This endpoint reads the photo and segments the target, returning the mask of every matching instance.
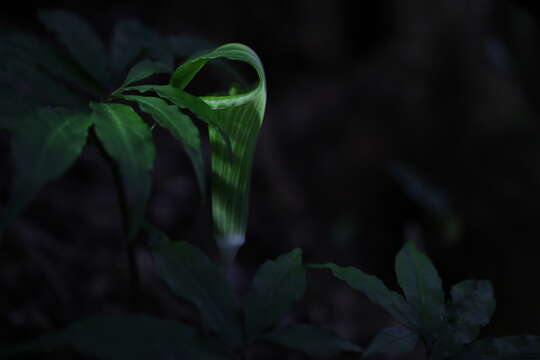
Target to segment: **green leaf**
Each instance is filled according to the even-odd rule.
[[[350,287],[363,293],[374,303],[382,307],[394,317],[398,321],[405,325],[416,328],[418,324],[413,311],[409,304],[407,304],[401,295],[388,289],[381,280],[374,276],[366,274],[360,270],[353,267],[341,267],[332,263],[328,264],[312,265],[309,267],[318,268],[330,269],[335,277],[346,282]]]
[[[509,336],[511,337],[492,338],[484,339],[471,344],[465,352],[456,358],[456,360],[511,360],[540,359],[540,337],[536,336]]]
[[[179,111],[178,107],[168,104],[161,98],[129,95],[121,95],[122,99],[135,102],[139,105],[142,111],[151,115],[156,122],[162,127],[170,131],[175,138],[184,144],[186,150],[193,164],[202,196],[205,197],[205,188],[204,165],[201,143],[198,129],[192,122],[188,116]]]
[[[58,348],[67,347],[73,348],[85,356],[98,358],[102,360],[116,360],[121,359],[140,360],[173,358],[195,360],[223,360],[230,359],[227,355],[221,354],[210,347],[197,337],[194,329],[176,321],[164,320],[143,315],[115,315],[107,316],[103,315],[81,321],[60,332],[43,336],[29,344],[23,345],[8,353],[7,357],[14,357],[23,355],[27,352],[47,352]]]
[[[64,106],[69,107],[82,108],[86,103],[80,95],[74,92],[64,85],[56,80],[40,68],[33,62],[14,54],[9,51],[5,54],[4,49],[0,49],[0,57],[3,60],[0,64],[0,77],[3,83],[14,93],[22,94],[33,103],[51,106]]]
[[[234,349],[242,344],[241,326],[231,288],[224,276],[224,272],[220,269],[201,251],[185,242],[172,242],[167,239],[166,235],[153,227],[149,226],[151,248],[155,264],[160,277],[165,281],[176,296],[194,303],[199,310],[205,327],[216,332],[224,342]]]
[[[471,325],[484,326],[488,324],[495,310],[496,305],[496,301],[494,297],[493,287],[490,281],[484,280],[466,280],[454,285],[451,291],[452,303],[452,307],[455,312],[455,315],[458,319]]]
[[[405,328],[385,328],[378,333],[364,352],[363,357],[364,358],[380,354],[398,354],[413,351],[418,343],[418,334],[415,332]]]
[[[49,31],[53,32],[64,45],[77,62],[81,64],[85,71],[96,79],[99,83],[105,87],[109,86],[110,76],[107,61],[108,55],[101,41],[89,24],[76,14],[63,10],[46,10],[39,13],[39,18]]]
[[[436,334],[436,340],[432,350],[433,359],[445,359],[458,353],[468,344],[475,340],[479,334],[480,327],[487,325],[495,309],[495,302],[492,285],[489,281],[467,280],[454,286],[451,292],[452,298],[452,302],[447,305],[447,309],[448,321],[447,325]]]
[[[227,148],[228,154],[232,154],[232,147],[228,136],[221,126],[218,122],[217,115],[213,109],[209,107],[206,103],[199,98],[188,93],[168,85],[164,86],[158,85],[142,85],[138,86],[134,86],[121,89],[121,92],[136,91],[142,93],[153,92],[182,109],[185,109],[190,111],[197,116],[197,118],[204,122],[217,128]]]
[[[450,321],[446,326],[436,333],[431,352],[433,360],[446,359],[461,352],[465,345],[473,341],[479,335],[479,328],[466,323]]]
[[[135,19],[127,19],[119,22],[115,28],[112,40],[112,64],[113,68],[117,74],[122,74],[123,70],[134,63],[137,59],[142,58],[154,60],[168,67],[172,67],[174,58],[172,50],[167,40],[154,30],[147,27],[139,21]]]
[[[33,67],[34,70],[48,75],[52,75],[55,81],[60,80],[93,96],[99,96],[103,89],[77,64],[56,49],[48,43],[34,36],[20,33],[5,35],[0,40],[1,56],[4,61],[4,67],[8,62],[23,63]],[[42,91],[50,91],[50,88],[41,88]]]
[[[354,352],[362,352],[362,348],[343,339],[337,336],[333,331],[315,326],[300,324],[296,324],[291,326],[275,330],[268,334],[258,338],[293,349],[302,351],[310,356],[317,357],[332,357],[343,351]]]
[[[136,91],[141,93],[154,92],[163,98],[169,101],[180,108],[188,110],[192,112],[201,120],[210,125],[220,126],[217,121],[215,112],[203,101],[197,97],[168,85],[142,85],[138,86],[134,86],[123,88],[121,92]]]
[[[198,56],[188,61],[176,69],[171,78],[171,85],[183,90],[209,60],[222,58],[244,62],[252,66],[258,75],[258,85],[252,90],[243,94],[224,96],[201,97],[217,114],[217,121],[229,137],[231,141],[233,157],[228,156],[227,146],[218,130],[212,126],[209,128],[212,151],[212,182],[214,231],[217,242],[226,263],[232,262],[238,250],[245,241],[245,234],[247,222],[249,191],[253,158],[260,128],[264,117],[266,102],[266,82],[263,66],[257,54],[250,48],[241,44],[226,44],[211,51],[206,54]]]
[[[466,344],[470,343],[475,340],[478,336],[480,332],[480,327],[471,324],[463,321],[459,321],[449,325],[449,329],[454,332],[452,333],[453,341],[460,344]]]
[[[97,136],[108,154],[117,164],[123,182],[126,200],[128,204],[129,222],[128,238],[132,241],[137,234],[144,216],[147,201],[151,188],[151,173],[155,157],[155,149],[150,128],[131,107],[123,104],[91,103],[90,107],[94,110],[93,117]]]
[[[17,122],[17,126],[12,126],[12,149],[15,165],[15,172],[14,187],[5,213],[0,221],[0,232],[21,212],[36,195],[44,184],[60,176],[69,168],[79,155],[86,141],[88,129],[91,124],[90,115],[77,113],[61,108],[41,108],[31,113]]]
[[[463,349],[464,345],[472,342],[478,337],[481,326],[487,325],[495,309],[495,302],[492,285],[489,281],[467,280],[457,284],[451,290],[452,302],[447,305],[448,323],[444,330],[437,334],[438,338],[433,350],[433,355],[443,359],[456,354]]]
[[[289,311],[293,303],[301,298],[305,292],[306,282],[305,270],[302,264],[302,251],[299,249],[294,249],[291,253],[280,256],[274,261],[269,260],[262,265],[256,274],[253,283],[252,288],[247,298],[245,310],[245,326],[248,336],[254,337],[270,327],[276,324],[287,311]]]
[[[414,310],[420,326],[420,330],[425,337],[430,339],[435,332],[439,330],[444,323],[446,317],[444,303],[445,303],[441,280],[435,268],[429,259],[417,249],[416,245],[412,242],[408,242],[397,255],[395,264],[398,281],[403,290],[408,302]]]
[[[124,82],[121,86],[121,88],[125,87],[128,85],[146,78],[159,73],[167,73],[171,71],[171,68],[161,63],[148,60],[143,60],[135,65],[129,72]],[[115,93],[119,91],[117,90]]]

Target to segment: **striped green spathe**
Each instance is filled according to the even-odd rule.
[[[225,96],[212,96],[200,97],[206,104],[215,111],[216,121],[219,125],[219,129],[215,126],[209,125],[209,134],[211,146],[212,166],[212,210],[215,236],[225,262],[231,262],[238,250],[245,241],[252,162],[258,135],[264,116],[266,104],[266,84],[264,71],[261,61],[255,52],[247,46],[240,44],[227,44],[205,54],[187,61],[176,70],[171,79],[171,85],[183,90],[209,60],[220,58],[245,62],[254,68],[258,76],[258,84],[253,90],[240,94]],[[229,136],[231,155],[223,137],[222,132]]]

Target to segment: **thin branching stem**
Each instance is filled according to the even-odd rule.
[[[136,256],[137,245],[135,238],[127,242],[127,253],[128,267],[131,304],[131,308],[133,312],[139,312],[141,307],[140,292],[141,290],[139,269]],[[129,232],[129,208],[125,194],[121,176],[116,165],[104,149],[100,142],[96,141],[104,157],[108,160],[112,167],[113,171],[113,177],[119,201],[123,227],[126,238]],[[91,139],[95,139],[94,135]]]

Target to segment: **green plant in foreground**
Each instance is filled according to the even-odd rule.
[[[256,342],[264,341],[303,351],[312,356],[332,356],[341,351],[360,352],[361,348],[337,337],[332,331],[307,324],[295,324],[284,327],[275,327],[284,314],[290,310],[293,303],[301,298],[305,290],[306,280],[301,251],[297,249],[261,266],[254,278],[251,290],[246,298],[243,309],[238,309],[230,284],[219,267],[198,249],[184,242],[172,242],[158,230],[147,224],[146,228],[150,235],[149,246],[158,272],[175,296],[193,303],[199,311],[202,325],[207,335],[203,336],[197,329],[179,321],[165,320],[144,315],[99,316],[79,322],[58,333],[43,336],[37,340],[14,349],[6,354],[14,357],[23,355],[28,352],[45,351],[66,347],[74,348],[83,354],[107,360],[126,359],[135,360],[175,358],[184,359],[231,359],[237,356],[244,358],[249,345]]]
[[[238,249],[244,242],[251,168],[258,132],[263,120],[266,102],[265,72],[258,57],[249,47],[239,44],[228,44],[189,59],[174,71],[167,85],[132,85],[155,74],[170,72],[173,58],[169,44],[157,34],[134,22],[120,23],[113,36],[112,61],[108,63],[106,50],[96,35],[82,19],[65,11],[45,11],[39,16],[44,25],[55,33],[67,50],[65,54],[29,35],[12,34],[3,37],[0,47],[3,62],[0,68],[0,79],[8,79],[15,74],[23,74],[6,97],[10,99],[0,111],[0,127],[10,131],[16,173],[13,192],[0,222],[0,232],[20,214],[44,184],[62,175],[81,153],[91,130],[96,134],[95,138],[115,164],[123,187],[128,224],[127,232],[131,250],[143,226],[150,237],[149,244],[158,272],[176,296],[192,303],[197,307],[206,336],[202,336],[198,328],[177,321],[163,320],[144,315],[99,316],[77,323],[58,333],[44,336],[35,341],[8,351],[7,356],[24,356],[27,352],[46,351],[65,346],[73,347],[82,353],[104,359],[149,359],[177,357],[191,359],[223,359],[245,355],[248,345],[258,341],[267,341],[303,351],[311,355],[330,356],[344,350],[361,352],[359,347],[337,337],[332,331],[305,324],[274,328],[278,321],[303,294],[305,289],[305,274],[300,249],[265,263],[257,273],[243,309],[237,306],[231,287],[222,270],[197,249],[184,242],[170,242],[163,233],[146,223],[144,215],[151,186],[151,176],[155,155],[151,128],[139,114],[147,113],[157,125],[166,129],[183,144],[195,168],[199,184],[204,194],[204,177],[201,144],[198,130],[182,110],[187,110],[208,124],[212,159],[212,205],[216,239],[226,266],[231,264]],[[257,86],[245,92],[231,91],[229,95],[196,97],[184,90],[208,61],[221,58],[245,62],[253,67],[258,76]],[[127,65],[134,63],[122,82],[120,76]],[[79,91],[72,91],[67,85],[76,87]]]
[[[344,281],[351,287],[362,292],[373,302],[381,306],[404,326],[387,328],[379,332],[365,350],[363,357],[368,357],[379,354],[394,354],[413,351],[421,341],[429,359],[482,360],[540,359],[540,337],[532,336],[517,336],[477,340],[480,328],[488,324],[495,309],[495,300],[491,283],[484,280],[467,280],[454,285],[451,290],[451,298],[446,302],[440,277],[428,257],[418,250],[414,242],[408,242],[396,256],[395,267],[397,278],[405,296],[390,290],[377,278],[353,267],[341,267],[334,264],[311,265],[315,268],[323,268],[331,270],[335,277]]]

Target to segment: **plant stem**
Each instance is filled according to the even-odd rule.
[[[433,359],[432,358],[432,343],[424,336],[421,337],[423,343],[426,355],[426,359],[429,360]]]
[[[128,259],[129,275],[130,283],[131,299],[132,303],[131,306],[133,312],[139,312],[141,307],[140,294],[141,289],[140,284],[140,276],[139,269],[136,256],[136,244],[133,240],[128,243]]]
[[[131,303],[131,310],[134,312],[139,312],[141,307],[140,292],[140,278],[139,269],[136,256],[136,252],[137,248],[135,239],[128,240],[127,249],[129,280]],[[124,188],[118,168],[114,162],[107,153],[99,141],[96,141],[96,137],[94,133],[91,133],[91,138],[98,146],[102,154],[111,165],[113,173],[113,178],[117,192],[122,218],[122,223],[125,235],[128,236],[130,219],[129,212],[129,207],[125,195]]]
[[[432,358],[432,347],[430,346],[426,346],[426,358],[427,360],[431,360]]]
[[[140,295],[140,276],[136,253],[137,247],[136,238],[128,239],[127,250],[129,278],[131,297],[131,310],[134,312],[139,312],[141,304]],[[123,222],[124,233],[128,236],[129,230],[129,220],[130,220],[127,200],[126,200],[119,174],[117,170],[115,170],[115,181],[118,193]]]

